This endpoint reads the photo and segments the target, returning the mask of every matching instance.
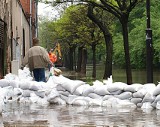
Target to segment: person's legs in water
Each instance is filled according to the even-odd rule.
[[[45,73],[45,68],[40,68],[39,71],[39,81],[41,81],[46,82]]]
[[[35,81],[39,82],[39,69],[37,68],[33,70],[33,73]]]
[[[35,81],[40,82],[40,81],[45,82],[46,82],[45,75],[45,68],[37,68],[33,70],[33,74],[34,74]]]

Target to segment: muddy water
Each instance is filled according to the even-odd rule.
[[[151,110],[133,109],[125,107],[126,108],[115,108],[97,107],[89,106],[91,107],[83,106],[73,106],[57,105],[41,106],[34,104],[35,105],[20,104],[22,105],[16,104],[9,104],[11,105],[6,105],[6,112],[5,110],[0,118],[1,120],[1,126],[8,127],[160,127],[160,110]]]

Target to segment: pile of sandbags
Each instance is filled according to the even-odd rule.
[[[47,82],[38,82],[34,81],[28,69],[24,67],[24,70],[19,70],[19,75],[7,74],[4,79],[0,79],[0,94],[1,92],[0,101],[1,101],[0,106],[0,112],[2,112],[5,104],[10,103],[36,103],[42,105],[54,104],[67,105],[65,104],[72,105],[100,106],[111,107],[115,107],[122,108],[127,107],[134,108],[138,107],[147,109],[152,108],[160,109],[160,84],[156,85],[152,83],[148,84],[136,84],[128,85],[122,82],[113,82],[112,77],[102,82],[97,80],[90,85],[80,80],[72,80],[61,75],[57,76],[50,76]]]

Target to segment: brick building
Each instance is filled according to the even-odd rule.
[[[25,55],[25,54],[32,45],[32,38],[36,36],[37,36],[37,4],[39,3],[35,2],[38,0],[0,0],[0,79],[8,73],[13,73],[14,71],[18,71],[19,68],[22,60]]]

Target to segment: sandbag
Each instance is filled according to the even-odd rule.
[[[9,80],[5,79],[1,79],[0,82],[0,87],[3,87],[1,88],[9,86],[10,83]]]
[[[88,88],[89,87],[91,86],[88,84],[83,84],[85,85],[80,85],[73,93],[73,94],[78,95],[82,95],[84,90]]]
[[[160,84],[158,84],[153,92],[153,96],[156,96],[160,94]]]
[[[67,90],[72,94],[78,87],[85,84],[85,82],[78,80],[69,80],[71,81],[67,80],[69,81],[63,82],[64,83],[60,85]]]
[[[39,90],[43,90],[43,85],[45,85],[45,82],[39,82],[34,81],[30,82],[29,90],[38,91]]]
[[[147,93],[146,89],[141,89],[137,91],[138,92],[133,93],[133,97],[138,98],[143,98],[146,94]]]
[[[50,104],[57,104],[62,105],[66,105],[66,101],[65,101],[58,96],[52,99],[48,100]]]
[[[88,96],[89,97],[93,99],[100,99],[104,96],[101,96],[95,93],[89,93]]]
[[[107,85],[108,89],[109,92],[112,93],[116,91],[120,91],[124,89],[124,87],[128,84],[121,82],[114,82],[113,84]]]
[[[141,109],[153,109],[153,105],[152,107],[151,102],[146,102],[142,104]]]
[[[121,100],[130,99],[132,97],[132,93],[130,92],[124,92],[118,95],[114,95],[115,97],[121,99]]]
[[[84,96],[88,96],[89,93],[94,93],[94,88],[93,87],[88,85],[88,87],[87,85],[85,89],[83,89],[83,91],[82,95]]]
[[[107,85],[103,85],[95,87],[94,92],[95,93],[102,96],[107,95],[111,94],[110,93],[107,89],[108,88]]]
[[[136,92],[142,88],[143,88],[143,85],[138,83],[135,83],[131,85],[127,85],[124,87],[124,91],[125,91],[134,92],[132,93]]]
[[[137,105],[137,104],[142,102],[142,98],[132,98],[131,101],[133,103]]]
[[[155,96],[151,95],[153,94],[147,93],[146,94],[143,99],[142,102],[143,103],[147,102],[151,102],[151,103],[155,100]]]

